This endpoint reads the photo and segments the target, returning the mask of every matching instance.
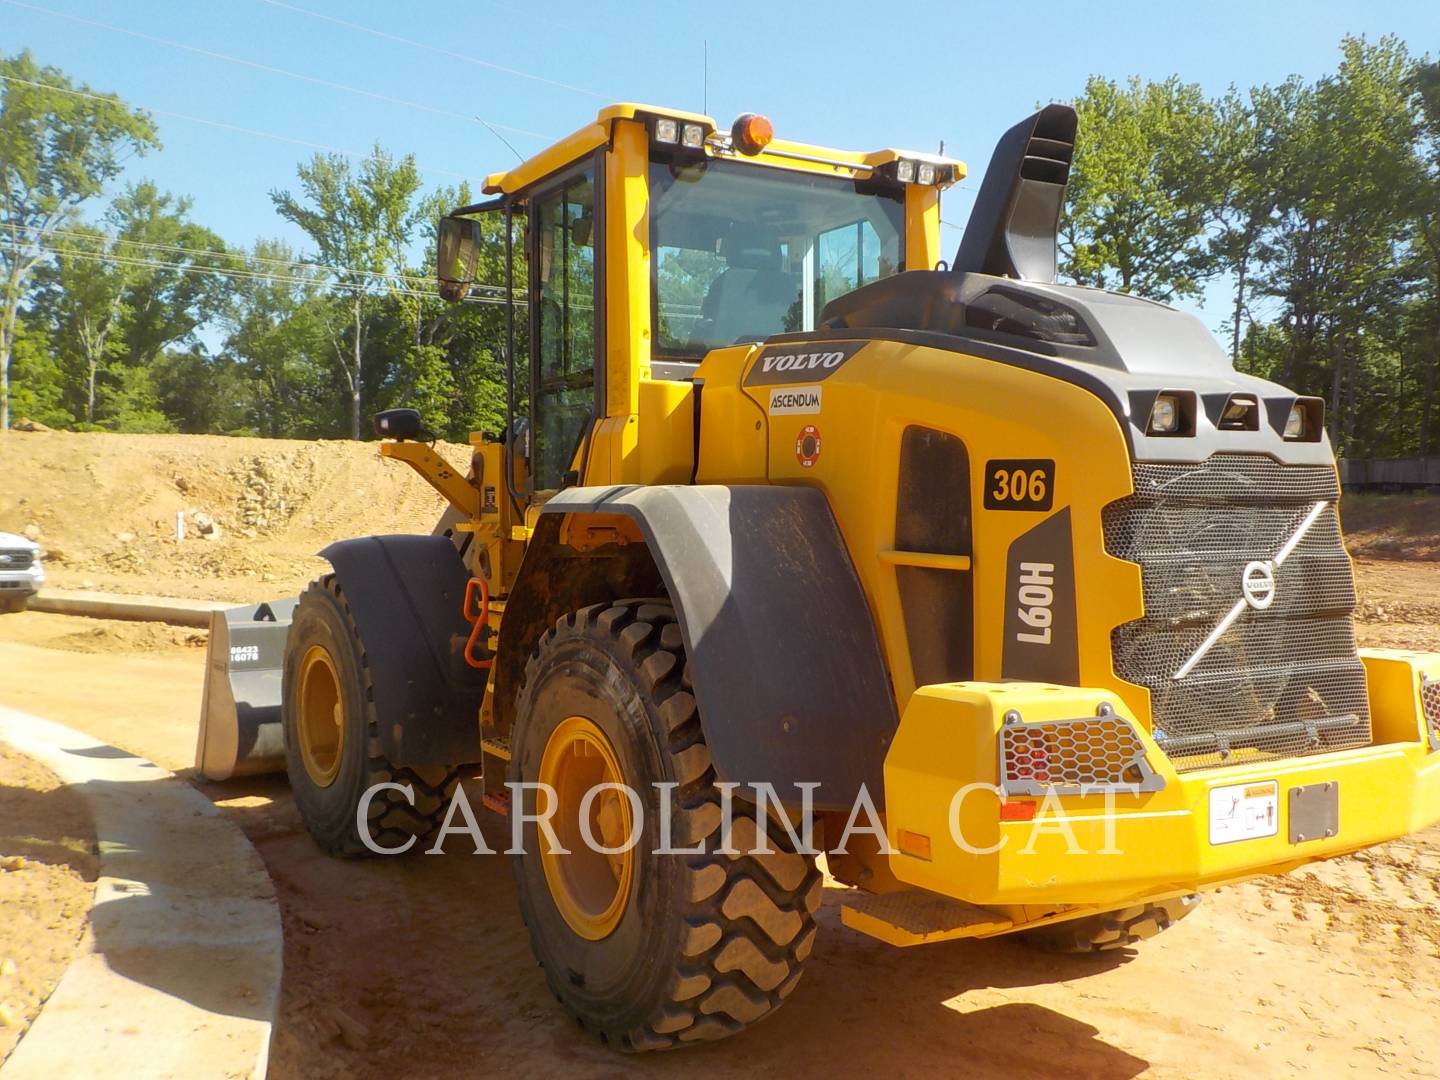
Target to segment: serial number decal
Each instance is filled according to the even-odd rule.
[[[822,386],[777,387],[771,390],[769,395],[768,412],[772,415],[804,415],[820,413],[822,404]]]
[[[997,459],[986,462],[984,505],[987,510],[1017,511],[1048,511],[1053,504],[1055,463],[1053,459]]]
[[[1017,616],[1026,629],[1017,631],[1015,637],[1018,642],[1049,646],[1052,638],[1055,568],[1053,563],[1022,562],[1019,566],[1020,572],[1016,597],[1018,604]]]
[[[239,645],[230,647],[230,659],[231,663],[257,662],[260,658],[258,645]]]

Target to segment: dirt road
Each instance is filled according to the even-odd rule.
[[[1053,958],[1003,940],[893,950],[839,925],[840,887],[827,888],[814,957],[801,987],[776,1016],[738,1039],[660,1056],[620,1059],[580,1032],[551,999],[525,941],[504,856],[471,854],[462,837],[443,855],[342,864],[320,856],[305,835],[282,779],[202,786],[252,837],[277,884],[286,928],[285,982],[271,1065],[274,1077],[435,1076],[459,1074],[732,1077],[757,1075],[1053,1077],[1436,1076],[1440,1068],[1440,830],[1288,877],[1254,882],[1214,892],[1193,917],[1132,953],[1100,959]],[[192,759],[203,653],[189,632],[33,614],[0,619],[0,700],[76,726],[180,770]],[[1411,619],[1399,590],[1423,579],[1436,597],[1440,566],[1382,568],[1391,619]],[[1397,636],[1434,648],[1439,627],[1421,620],[1362,626],[1366,638]],[[490,847],[506,845],[505,823],[482,814]]]

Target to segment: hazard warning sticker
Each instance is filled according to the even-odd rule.
[[[797,436],[795,450],[797,460],[802,468],[808,469],[813,467],[819,459],[821,452],[821,437],[817,427],[813,425],[804,425]]]
[[[1212,788],[1209,794],[1209,837],[1211,845],[1217,845],[1278,835],[1278,782],[1266,781]]]

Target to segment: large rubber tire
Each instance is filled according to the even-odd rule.
[[[11,596],[0,594],[0,614],[24,612],[27,608],[29,595]]]
[[[644,819],[628,901],[612,932],[600,940],[587,940],[572,929],[558,909],[547,885],[533,822],[525,824],[521,853],[513,858],[521,908],[535,953],[554,996],[589,1030],[606,1043],[628,1051],[653,1050],[732,1035],[773,1012],[794,989],[813,945],[823,882],[812,857],[796,853],[779,825],[767,830],[771,855],[721,854],[721,803],[686,664],[679,626],[666,601],[629,600],[589,607],[565,617],[542,639],[527,666],[518,701],[510,779],[534,782],[550,732],[571,716],[592,719],[608,739],[627,783],[643,796]],[[658,854],[660,799],[654,783],[674,781],[671,842],[675,849],[702,847],[698,854]],[[754,808],[735,800],[731,849],[743,853],[756,848]]]
[[[1016,937],[1029,946],[1047,952],[1067,954],[1089,954],[1116,950],[1135,945],[1169,928],[1196,909],[1201,901],[1197,893],[1160,902],[1133,906],[1018,933]]]
[[[459,770],[396,767],[384,755],[378,733],[371,672],[366,651],[344,595],[333,575],[325,575],[308,585],[294,611],[286,645],[282,682],[282,717],[287,770],[295,801],[308,831],[321,849],[337,857],[361,857],[377,854],[363,842],[357,824],[357,806],[375,784],[393,782],[413,790],[413,804],[400,792],[389,789],[375,794],[368,806],[368,835],[375,845],[392,852],[411,840],[406,853],[422,852],[433,840],[460,779]],[[338,677],[344,733],[334,780],[323,787],[307,771],[298,743],[298,666],[315,645],[325,649]]]

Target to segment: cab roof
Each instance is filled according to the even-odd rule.
[[[490,174],[484,179],[483,190],[486,194],[513,194],[609,142],[613,121],[665,117],[705,126],[707,135],[720,129],[713,117],[677,109],[638,103],[616,103],[600,109],[596,119],[511,169]],[[835,174],[871,169],[901,158],[953,167],[955,182],[968,174],[964,162],[938,155],[890,148],[871,151],[850,151],[785,140],[777,137],[758,155],[745,159],[774,167],[796,168],[799,159],[809,159],[808,167],[822,172],[826,162],[831,163],[830,171]]]

